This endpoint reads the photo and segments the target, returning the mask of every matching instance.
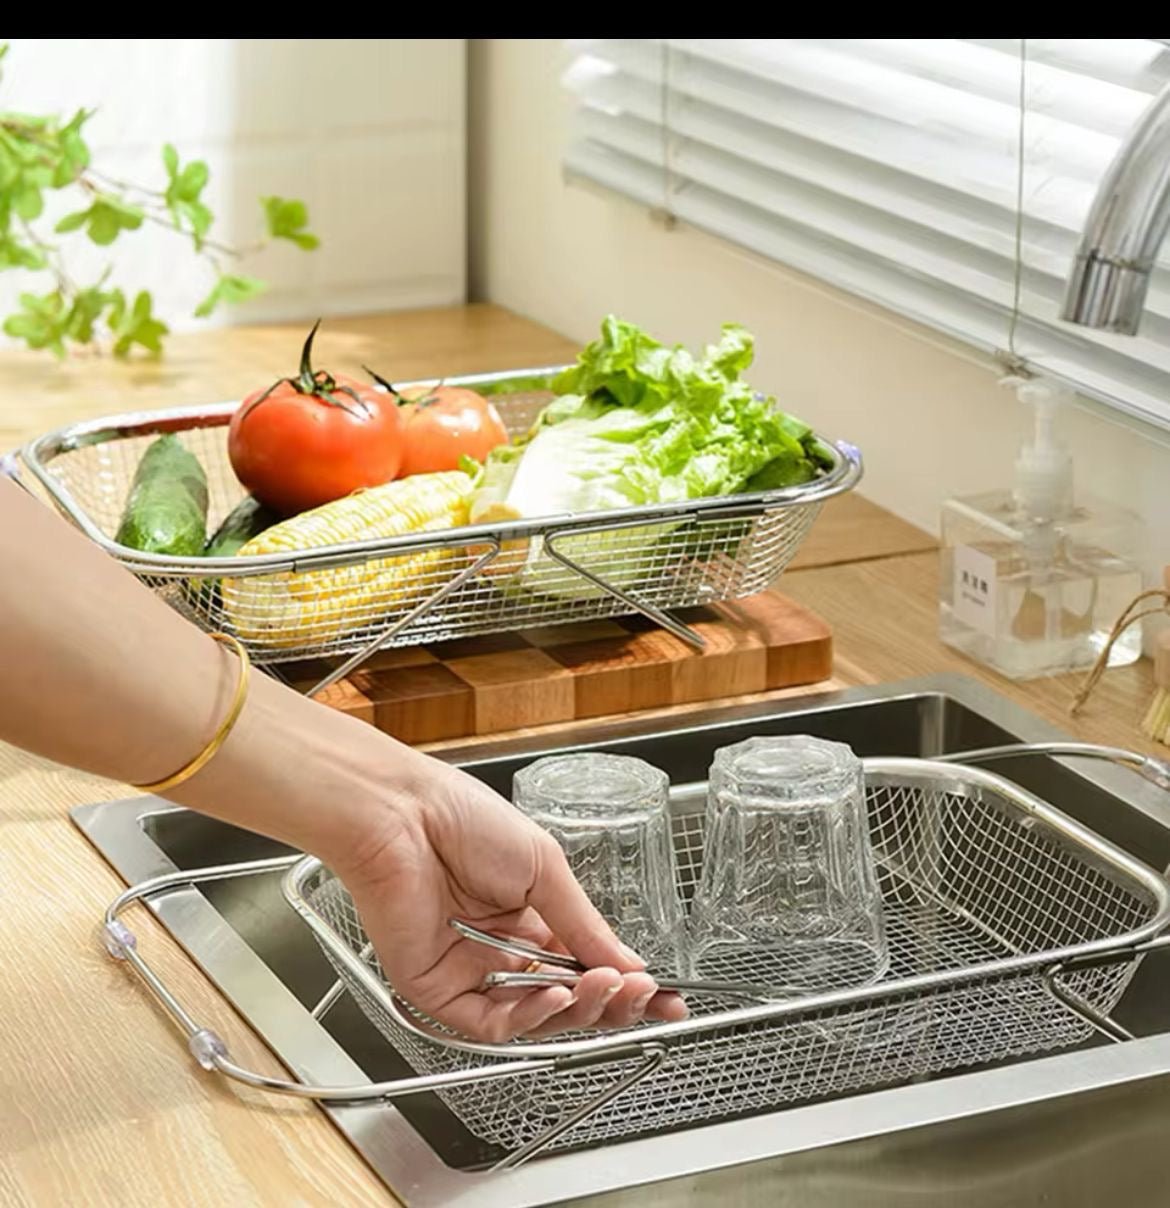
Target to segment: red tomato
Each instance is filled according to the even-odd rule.
[[[394,399],[355,378],[311,369],[311,350],[318,322],[304,344],[300,372],[246,398],[234,414],[229,429],[228,451],[231,464],[241,483],[263,503],[281,514],[291,515],[345,496],[359,488],[384,484],[399,475],[403,453],[403,422]]]
[[[493,448],[508,442],[508,433],[494,405],[471,389],[441,385],[433,388],[419,387],[406,389],[399,396],[407,400],[400,409],[404,424],[404,446],[401,476],[458,469],[461,456],[467,455],[482,462]]]

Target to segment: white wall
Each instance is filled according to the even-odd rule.
[[[262,230],[258,196],[276,194],[306,200],[321,248],[307,254],[284,242],[241,264],[241,271],[267,279],[271,292],[245,306],[223,312],[227,321],[305,317],[462,302],[466,282],[465,227],[465,40],[15,39],[3,64],[0,109],[39,113],[99,108],[88,127],[95,166],[109,175],[159,187],[165,179],[159,155],[163,142],[174,142],[183,160],[202,157],[212,169],[206,200],[218,216],[216,237],[235,245],[253,241]],[[175,327],[192,326],[191,312],[213,279],[180,239],[165,229],[141,229],[105,249],[94,249],[82,234],[69,236],[70,263],[86,275],[113,261],[118,284],[155,291],[158,309]],[[19,291],[52,287],[12,272],[0,274],[0,313],[8,313]],[[83,208],[74,196],[66,209]]]
[[[592,338],[604,313],[617,312],[667,340],[698,346],[714,337],[722,321],[741,321],[758,336],[753,380],[824,432],[854,440],[867,456],[866,495],[928,529],[936,529],[940,501],[947,495],[1005,485],[1028,418],[990,361],[909,322],[697,232],[656,227],[643,209],[608,195],[563,183],[560,166],[569,109],[558,80],[568,58],[558,41],[494,40],[472,43],[471,60],[471,292],[540,320],[581,341]],[[1150,570],[1170,561],[1170,449],[1078,408],[1065,424],[1081,483],[1143,512],[1153,525]]]

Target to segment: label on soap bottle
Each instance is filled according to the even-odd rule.
[[[958,545],[953,550],[953,615],[967,625],[994,637],[996,630],[996,561],[994,557],[972,546]]]

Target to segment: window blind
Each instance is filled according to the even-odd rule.
[[[1170,245],[1163,249],[1153,277],[1139,337],[1114,336],[1063,323],[1057,316],[1076,244],[1097,187],[1121,142],[1152,98],[1170,79],[1170,46],[1163,40],[845,39],[706,40],[575,40],[564,81],[575,100],[573,131],[564,162],[568,176],[586,179],[987,350],[1015,353],[1034,366],[1141,420],[1170,428]]]

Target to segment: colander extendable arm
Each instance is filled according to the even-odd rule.
[[[285,871],[303,859],[300,854],[167,873],[126,889],[106,908],[102,937],[108,953],[134,970],[186,1037],[188,1049],[201,1067],[242,1084],[266,1092],[339,1105],[388,1100],[470,1084],[545,1072],[568,1073],[581,1064],[622,1064],[636,1060],[639,1064],[524,1146],[505,1156],[493,1170],[515,1169],[566,1132],[658,1069],[666,1058],[667,1048],[660,1043],[630,1041],[603,1054],[579,1058],[538,1056],[484,1064],[467,1069],[347,1086],[312,1085],[264,1074],[236,1064],[220,1034],[196,1021],[138,950],[137,937],[119,918],[130,905],[164,891],[237,877]]]
[[[1016,743],[970,750],[932,757],[938,762],[974,764],[1002,759],[1040,755],[1078,757],[1102,760],[1130,768],[1147,780],[1161,788],[1170,791],[1170,762],[1154,756],[1145,755],[1123,748],[1071,741],[1051,741],[1047,742]]]

